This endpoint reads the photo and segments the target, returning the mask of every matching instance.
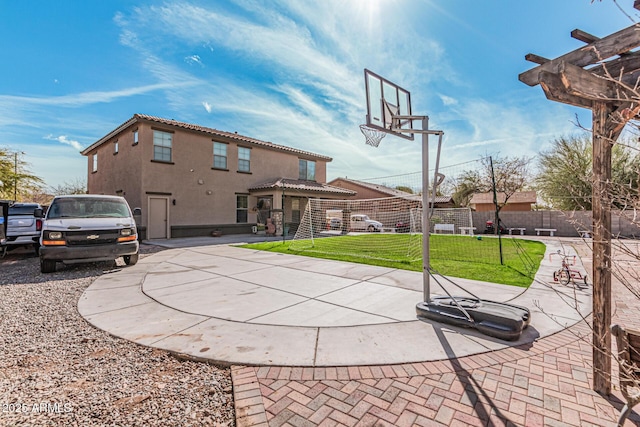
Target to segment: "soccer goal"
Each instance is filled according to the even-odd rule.
[[[420,196],[408,194],[407,196],[358,200],[336,200],[310,199],[293,240],[289,246],[290,250],[347,255],[354,257],[406,262],[414,262],[422,259],[422,204]],[[449,209],[433,209],[431,231],[445,229],[452,234],[463,234],[463,230],[473,228],[471,213],[468,208],[453,208]]]

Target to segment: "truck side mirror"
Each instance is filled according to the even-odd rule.
[[[134,216],[141,215],[142,213],[142,212],[141,208],[137,207],[133,209],[133,214]]]
[[[34,217],[39,218],[43,218],[44,216],[43,209],[41,208],[38,208],[34,209]]]

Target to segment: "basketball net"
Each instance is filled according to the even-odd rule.
[[[381,140],[386,136],[385,132],[372,128],[364,124],[360,125],[361,133],[363,133],[366,139],[366,143],[374,147],[378,147]]]

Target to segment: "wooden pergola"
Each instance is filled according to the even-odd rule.
[[[611,149],[628,121],[637,117],[640,110],[640,52],[633,51],[640,46],[640,26],[633,25],[606,37],[599,38],[577,29],[571,32],[572,37],[585,43],[583,47],[551,60],[532,54],[525,55],[525,59],[540,65],[519,75],[519,80],[530,86],[540,85],[548,99],[592,110],[593,156],[593,185],[592,196],[593,218],[593,363],[594,391],[603,394],[611,394],[611,336],[610,332],[611,316],[611,204],[609,195],[611,176]],[[640,0],[634,0],[634,8],[640,10]]]

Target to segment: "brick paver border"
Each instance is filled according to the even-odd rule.
[[[601,396],[592,390],[592,354],[590,318],[561,331],[529,344],[453,359],[392,365],[321,367],[232,366],[237,426],[305,426],[522,426],[614,426],[624,402],[618,387],[617,365],[613,363],[611,396]],[[614,298],[614,321],[629,327],[640,327],[640,300],[614,279],[612,294]],[[634,410],[625,425],[640,426],[640,416]]]
[[[624,401],[616,386],[610,399],[603,397],[592,391],[592,365],[591,328],[583,321],[567,329],[526,346],[520,346],[454,359],[393,365],[332,367],[254,367],[232,366],[237,426],[431,426],[435,425],[564,426],[593,426],[614,425]],[[627,425],[640,425],[640,416],[633,412]],[[613,369],[613,384],[617,386],[617,370]]]

